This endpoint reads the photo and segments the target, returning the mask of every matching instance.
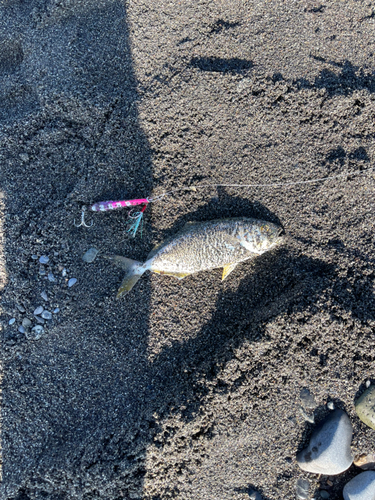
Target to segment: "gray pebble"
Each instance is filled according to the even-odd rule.
[[[249,499],[254,500],[263,500],[263,499],[259,492],[256,491],[251,489],[248,493],[249,497]]]
[[[365,424],[375,430],[375,385],[370,385],[362,395],[358,399],[355,404],[355,409],[358,416]]]
[[[82,258],[84,262],[90,263],[94,261],[98,253],[98,251],[96,248],[92,247],[84,254]]]
[[[32,323],[28,318],[24,318],[22,322],[22,326],[25,328],[29,328],[32,324]]]
[[[334,410],[335,408],[334,403],[331,401],[327,403],[327,406],[329,410]]]
[[[45,323],[44,319],[40,318],[39,316],[35,316],[35,319],[38,323],[43,324]]]
[[[38,306],[34,311],[34,313],[33,311],[34,316],[39,315],[43,312],[44,308],[42,306]]]
[[[19,311],[19,312],[24,313],[26,312],[25,308],[22,306],[18,304],[16,306]]]
[[[46,292],[44,290],[41,294],[41,297],[44,299],[42,300],[48,301],[48,297]]]
[[[38,325],[37,325],[31,329],[31,331],[26,332],[26,338],[29,340],[39,340],[43,334],[44,333],[44,329],[42,326]]]
[[[62,271],[62,277],[66,277],[67,273],[67,270],[64,268]]]
[[[14,318],[12,318],[10,319],[8,324],[11,325],[13,325],[15,323],[16,319]]]
[[[68,287],[72,287],[77,281],[77,279],[75,278],[71,278],[68,282]]]
[[[25,334],[25,329],[21,324],[18,329],[19,332],[23,334],[24,332]]]
[[[348,416],[342,410],[338,409],[329,414],[316,428],[312,435],[308,446],[297,455],[297,462],[301,469],[307,472],[328,475],[334,475],[339,474],[349,468],[353,461],[353,457],[351,452],[352,426]]]
[[[303,388],[300,392],[300,397],[302,406],[307,409],[312,409],[316,407],[316,403],[315,399],[313,395],[308,388]]]
[[[55,282],[56,280],[56,279],[51,271],[48,275],[48,280],[51,282]]]
[[[46,310],[44,310],[41,315],[44,319],[48,320],[52,319],[52,313]]]
[[[54,309],[53,312],[55,314],[59,313],[60,311],[60,310],[58,307]]]
[[[296,483],[296,496],[298,500],[306,500],[309,498],[309,494],[310,484],[308,480],[301,478],[299,478]]]
[[[320,490],[319,492],[322,499],[326,499],[326,500],[330,498],[330,495],[328,491],[324,490]]]
[[[30,257],[34,260],[37,260],[38,258],[38,256],[34,254]]]
[[[314,413],[311,414],[311,415],[307,413],[303,407],[301,405],[300,410],[300,412],[305,420],[306,421],[313,424],[315,421]]]
[[[366,382],[366,388],[369,388],[370,384],[371,386],[371,382],[372,381],[368,380]]]
[[[343,496],[344,500],[375,500],[375,471],[367,471],[359,474],[346,484],[343,490]]]
[[[46,272],[45,268],[41,265],[39,269],[39,273],[42,277],[43,276],[47,273]]]
[[[39,262],[42,264],[47,264],[49,261],[49,257],[44,255],[43,255],[39,258]]]

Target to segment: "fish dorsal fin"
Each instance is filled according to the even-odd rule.
[[[222,280],[223,280],[236,268],[237,264],[238,263],[233,263],[225,266],[223,268]]]

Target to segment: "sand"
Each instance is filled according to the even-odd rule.
[[[76,227],[82,207],[98,201],[156,196],[167,190],[205,183],[288,183],[372,169],[374,159],[375,111],[375,5],[366,1],[200,1],[3,0],[0,10],[0,140],[2,328],[2,498],[19,500],[118,499],[247,500],[253,487],[267,500],[294,499],[297,478],[310,478],[312,491],[326,488],[332,500],[341,498],[342,486],[360,470],[352,466],[345,474],[329,479],[303,473],[296,464],[296,454],[305,446],[313,427],[300,413],[300,390],[307,387],[317,399],[316,420],[326,415],[328,401],[347,412],[354,426],[353,453],[374,453],[374,435],[355,415],[354,401],[368,379],[373,381],[375,308],[374,268],[374,173],[348,175],[314,184],[250,188],[216,188],[179,192],[147,207],[143,235],[132,239],[126,232],[127,210],[89,215],[90,228]],[[100,256],[107,252],[144,260],[151,248],[190,221],[232,216],[254,216],[283,224],[290,238],[282,248],[240,266],[222,283],[220,269],[179,280],[153,274],[144,277],[123,301],[114,299],[123,273]],[[16,329],[40,305],[49,310],[60,307],[39,341],[30,340]],[[50,257],[45,270],[54,274],[55,283],[39,273],[40,264],[31,255]],[[82,262],[82,255],[92,246],[101,251],[93,264]],[[66,286],[69,278],[78,279],[73,287]],[[48,303],[39,294],[46,290]]]

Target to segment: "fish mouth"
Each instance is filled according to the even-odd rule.
[[[285,241],[286,237],[286,233],[283,227],[280,227],[277,232],[277,235],[275,241],[275,245],[279,245]]]

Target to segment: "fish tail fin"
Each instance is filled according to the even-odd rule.
[[[103,256],[107,259],[127,272],[121,284],[117,294],[117,298],[120,298],[127,294],[134,286],[141,277],[146,270],[143,266],[143,263],[135,260],[120,256],[116,255],[112,256]]]

